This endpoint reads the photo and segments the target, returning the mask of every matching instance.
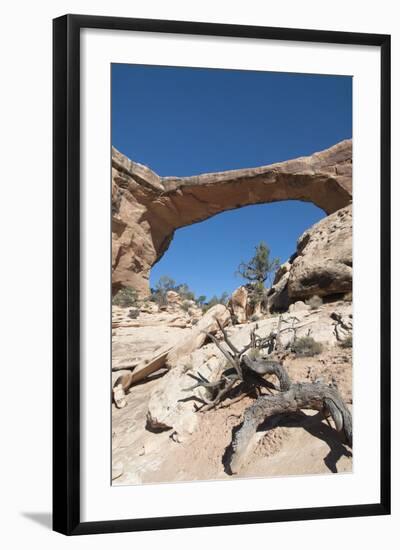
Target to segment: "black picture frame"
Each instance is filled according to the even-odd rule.
[[[390,514],[390,35],[385,35],[208,23],[79,15],[66,15],[53,20],[53,148],[53,278],[53,477],[53,530],[69,535],[259,523],[379,515]],[[381,170],[380,176],[381,208],[381,297],[381,368],[380,372],[381,428],[380,456],[381,472],[381,493],[379,502],[359,505],[244,512],[90,522],[81,522],[80,517],[80,31],[85,28],[108,29],[142,32],[170,33],[226,37],[267,39],[368,46],[379,46],[381,51],[381,134],[380,138]]]

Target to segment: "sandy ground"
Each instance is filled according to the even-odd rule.
[[[239,402],[231,404],[227,399],[220,408],[204,413],[199,412],[200,419],[194,433],[180,442],[175,441],[171,430],[158,433],[151,432],[146,427],[147,404],[151,393],[158,383],[161,373],[149,380],[132,388],[127,398],[127,407],[118,411],[113,405],[112,415],[113,421],[112,444],[115,485],[221,479],[231,478],[228,467],[232,432],[240,423],[244,411],[254,400],[246,396]],[[339,473],[352,471],[352,452],[320,414],[314,411],[304,411],[300,414],[292,415],[268,421],[260,426],[241,469],[235,478]],[[333,375],[347,403],[351,403],[351,350],[335,348],[319,356],[312,358],[286,359],[286,366],[293,381],[331,381]]]

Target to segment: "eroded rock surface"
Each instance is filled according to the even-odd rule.
[[[246,286],[242,285],[233,292],[230,299],[229,305],[231,309],[232,313],[235,317],[237,323],[241,324],[247,321],[248,290],[247,290]]]
[[[296,252],[289,261],[278,268],[272,287],[268,290],[268,307],[270,311],[286,311],[290,305],[298,301],[303,301],[314,296],[318,296],[323,298],[331,296],[336,297],[351,292],[352,288],[352,205],[350,204],[318,222],[302,234],[298,240]]]
[[[217,319],[221,325],[224,326],[230,321],[230,314],[228,309],[223,304],[217,304],[208,310],[196,325],[191,330],[184,339],[175,346],[168,355],[166,363],[169,368],[173,368],[183,359],[192,352],[201,347],[207,338],[207,333],[211,333],[213,334],[218,331]]]
[[[297,243],[297,249],[290,260],[281,265],[277,271],[271,288],[267,290],[267,308],[269,312],[276,312],[295,311],[302,307],[309,309],[303,301],[315,296],[323,298],[331,297],[335,299],[352,291],[352,205],[348,205],[318,222],[301,235]],[[239,287],[233,292],[229,304],[230,308],[238,323],[244,323],[252,319],[252,315],[257,312],[254,307],[249,307],[249,285]]]
[[[344,294],[352,290],[352,206],[349,205],[315,224],[300,237],[297,244],[297,256],[292,265],[288,281],[288,293],[290,301],[307,298],[314,295],[325,296],[336,294]]]
[[[134,287],[142,296],[149,295],[149,274],[151,266],[160,259],[169,246],[176,229],[208,218],[218,213],[247,205],[294,199],[312,202],[330,214],[350,204],[352,196],[352,140],[345,140],[324,151],[309,156],[261,167],[228,171],[181,178],[160,177],[147,167],[132,161],[113,148],[112,155],[112,251],[113,292],[124,286]],[[298,292],[293,286],[292,292]]]
[[[189,434],[193,433],[200,416],[195,414],[196,397],[209,397],[205,388],[197,388],[188,393],[186,389],[196,384],[196,380],[190,377],[190,373],[203,376],[210,382],[216,381],[220,375],[224,362],[214,343],[197,350],[187,357],[185,361],[168,372],[150,396],[147,417],[147,424],[149,428],[157,430],[173,429],[176,440],[180,442]]]
[[[203,387],[185,391],[197,382],[194,378],[200,374],[209,381],[216,380],[227,363],[225,359],[214,343],[206,343],[201,348],[181,357],[173,369],[155,373],[142,384],[134,385],[126,396],[127,406],[121,409],[112,407],[114,485],[208,479],[228,479],[222,459],[232,437],[232,429],[239,424],[244,411],[254,401],[254,397],[247,397],[236,403],[228,399],[220,408],[204,413],[196,413],[197,397],[209,397]],[[268,426],[260,429],[253,443],[254,450],[239,473],[239,477],[259,477],[279,475],[322,473],[351,470],[352,464],[351,452],[345,449],[339,437],[319,414],[308,417],[297,416],[268,431]],[[281,325],[281,339],[284,347],[292,340],[295,326],[297,338],[309,335],[322,344],[322,353],[312,357],[303,357],[290,354],[282,360],[293,381],[335,383],[347,404],[352,403],[352,381],[351,348],[341,346],[342,342],[351,337],[353,320],[351,303],[339,301],[321,305],[319,309],[301,308],[282,314]],[[184,340],[193,329],[183,328],[170,332],[165,318],[155,317],[152,338],[138,327],[130,328],[123,326],[117,330],[116,341],[131,354],[125,334],[137,345],[137,353],[146,347],[157,352],[160,340],[167,346],[175,344],[179,332]],[[262,338],[278,328],[279,316],[271,316],[256,322],[226,327],[230,340],[239,348],[248,343],[251,330],[257,327],[257,332]]]

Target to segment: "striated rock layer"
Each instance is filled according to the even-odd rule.
[[[302,234],[297,243],[297,256],[293,261],[288,279],[288,293],[290,302],[317,295],[322,297],[337,294],[343,294],[352,291],[352,205],[346,207],[323,219]]]
[[[350,204],[352,199],[352,140],[345,140],[324,151],[309,156],[261,167],[228,171],[181,178],[161,177],[147,167],[132,161],[113,148],[112,153],[112,274],[113,292],[124,286],[134,287],[143,297],[149,293],[149,275],[152,265],[160,259],[169,246],[176,229],[202,221],[218,213],[248,205],[286,200],[300,200],[312,202],[330,214]],[[297,296],[297,290],[291,285],[291,292]]]
[[[289,261],[284,264],[278,269],[272,286],[268,293],[268,306],[270,311],[286,311],[289,305],[297,301],[317,296],[323,298],[343,295],[352,291],[352,279],[353,275],[352,260],[352,205],[349,205],[319,221],[301,235],[297,242],[297,249]]]

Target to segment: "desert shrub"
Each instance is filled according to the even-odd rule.
[[[205,312],[215,305],[220,304],[226,305],[228,301],[229,297],[229,295],[227,292],[223,292],[219,297],[215,295],[206,303],[202,306],[203,312]]]
[[[255,322],[260,320],[263,317],[258,314],[253,314],[252,316],[251,314],[250,320],[251,322]]]
[[[151,297],[151,301],[155,302],[159,307],[162,307],[167,305],[167,299],[166,292],[164,292],[160,290],[154,290],[156,291],[152,291]]]
[[[315,310],[321,307],[323,303],[323,301],[320,296],[315,295],[305,300],[306,305],[310,306],[312,310]]]
[[[253,284],[250,290],[249,295],[249,304],[254,307],[260,304],[266,309],[268,301],[267,294],[269,290],[264,287],[264,283],[259,281]]]
[[[174,290],[178,293],[181,298],[181,299],[188,300],[195,300],[195,295],[193,292],[186,283],[182,283],[177,286],[172,290]]]
[[[352,339],[352,335],[348,335],[344,340],[340,342],[340,346],[343,348],[352,348],[353,344]]]
[[[112,300],[113,305],[124,307],[135,306],[137,305],[138,298],[137,293],[133,288],[126,287],[119,290]]]
[[[150,291],[151,293],[149,297],[147,298],[149,302],[157,303],[158,301],[158,291],[153,288],[151,288]]]
[[[136,319],[139,315],[140,311],[138,308],[133,308],[135,309],[130,309],[128,313],[128,317],[132,319]]]
[[[175,289],[175,281],[168,276],[165,275],[160,277],[154,288],[151,289],[151,295],[150,299],[154,302],[160,307],[167,305],[167,292],[171,290]]]
[[[192,306],[192,305],[191,301],[187,300],[186,299],[183,303],[182,301],[181,308],[187,313]]]
[[[323,349],[322,343],[315,341],[311,336],[304,336],[306,337],[297,338],[294,342],[291,347],[292,351],[297,354],[296,355],[308,357],[320,354]]]
[[[250,348],[250,349],[247,353],[247,357],[248,355],[249,359],[254,360],[259,359],[261,355],[261,350],[258,348]]]
[[[204,313],[210,309],[210,308],[219,303],[218,298],[218,297],[214,295],[211,299],[202,306],[203,313]]]
[[[176,285],[175,280],[168,276],[164,275],[165,276],[161,276],[156,284],[156,290],[160,290],[161,291],[166,292],[170,290],[175,290]]]
[[[196,302],[199,307],[202,307],[206,301],[206,296],[204,295],[200,295],[200,296],[196,298]]]
[[[156,284],[154,289],[151,289],[151,300],[158,304],[160,307],[167,305],[167,292],[172,291],[177,292],[182,300],[191,301],[189,300],[196,301],[196,298],[194,293],[189,287],[186,283],[176,284],[175,280],[168,276],[164,275],[159,280]],[[204,298],[205,301],[205,297],[201,296],[200,298]]]

